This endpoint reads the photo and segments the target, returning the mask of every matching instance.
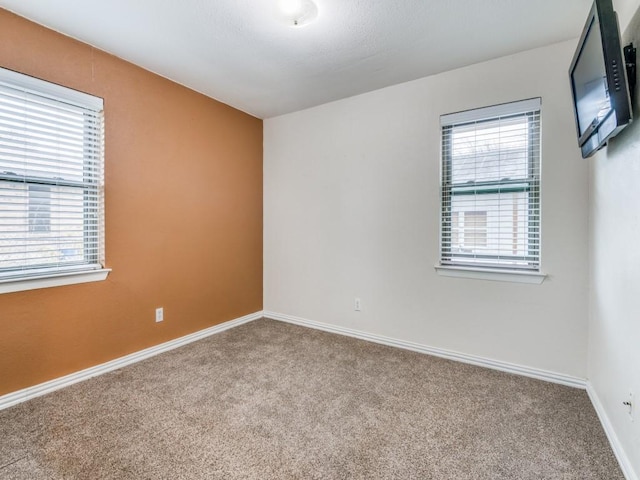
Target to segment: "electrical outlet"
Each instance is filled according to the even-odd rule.
[[[631,390],[629,393],[628,402],[627,409],[628,407],[628,414],[631,421],[634,421],[634,406],[635,408],[634,401],[634,394]]]
[[[156,308],[155,313],[155,321],[158,322],[162,322],[164,319],[164,314],[163,309],[161,306],[160,308]]]
[[[354,306],[354,310],[357,311],[361,311],[361,302],[360,298],[355,297],[357,298],[355,298]]]

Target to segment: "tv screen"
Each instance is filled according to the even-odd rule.
[[[631,103],[626,73],[626,66],[621,47],[617,17],[613,9],[612,0],[595,0],[584,28],[570,68],[570,74],[578,139],[583,158],[587,158],[605,145],[608,139],[614,136],[632,120]]]

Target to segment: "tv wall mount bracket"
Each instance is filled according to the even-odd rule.
[[[636,81],[637,74],[636,73],[636,48],[633,47],[633,43],[631,43],[624,47],[623,50],[629,89],[632,105],[635,105]]]

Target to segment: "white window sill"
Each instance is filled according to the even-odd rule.
[[[545,279],[547,275],[539,272],[513,271],[509,271],[494,269],[436,265],[435,268],[438,274],[442,276],[496,281],[533,284],[541,284]]]
[[[14,278],[0,279],[0,294],[16,292],[28,290],[45,288],[83,283],[102,281],[106,279],[111,269],[102,268],[104,269],[50,273],[45,273],[41,275],[19,278]]]

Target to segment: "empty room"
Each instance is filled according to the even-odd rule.
[[[207,0],[0,0],[0,480],[195,479],[640,480],[640,105],[635,52],[640,42],[640,0]]]

